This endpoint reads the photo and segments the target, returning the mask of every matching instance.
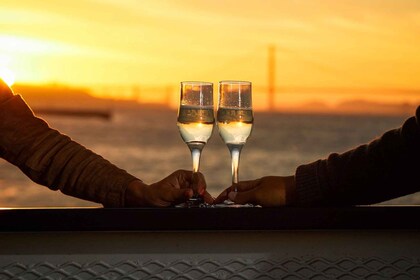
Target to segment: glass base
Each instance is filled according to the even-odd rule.
[[[200,207],[200,205],[204,203],[204,200],[202,196],[198,195],[194,195],[194,196],[190,198],[190,199],[186,201],[186,207],[190,208],[193,207]]]
[[[222,203],[218,204],[208,204],[204,202],[199,203],[195,200],[194,199],[190,199],[189,201],[174,206],[177,208],[261,208],[261,206],[260,205],[246,204],[235,204],[234,202],[226,200]]]

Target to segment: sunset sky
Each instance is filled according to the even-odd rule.
[[[267,53],[270,44],[276,47],[276,87],[323,87],[420,89],[420,0],[348,0],[344,1],[330,0],[239,1],[155,0],[140,1],[132,0],[75,0],[71,1],[55,0],[2,0],[0,12],[0,73],[13,72],[16,82],[35,83],[60,83],[79,86],[116,85],[178,85],[181,80],[202,80],[215,82],[225,79],[251,80],[255,85],[263,87],[267,85]]]

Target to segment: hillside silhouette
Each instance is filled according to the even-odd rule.
[[[284,108],[280,111],[291,113],[327,114],[346,115],[410,115],[414,114],[415,110],[420,104],[416,103],[400,102],[402,103],[389,103],[375,102],[359,99],[351,99],[351,100],[340,102],[334,105],[329,105],[326,103],[320,101],[306,102],[299,105]]]
[[[138,102],[105,98],[100,98],[92,96],[89,89],[86,88],[72,87],[61,85],[39,85],[17,84],[13,86],[13,90],[23,96],[23,97],[34,110],[47,108],[60,109],[79,109],[83,110],[92,109],[98,110],[99,109],[128,108],[134,108],[139,106]]]
[[[357,89],[309,88],[288,88],[287,92],[295,94],[307,94],[317,92],[322,92],[326,95],[345,94],[350,98],[332,105],[327,103],[322,100],[307,101],[297,104],[288,104],[285,102],[276,107],[276,111],[287,113],[339,114],[394,115],[411,115],[420,103],[420,90],[376,89]],[[169,103],[160,102],[152,103],[138,103],[142,100],[129,99],[123,100],[112,98],[103,98],[92,95],[90,88],[77,87],[55,84],[47,85],[15,84],[13,88],[15,92],[21,94],[34,111],[59,110],[78,110],[84,112],[88,110],[97,111],[111,111],[114,109],[136,109],[140,108],[157,109],[168,109]],[[358,93],[358,96],[362,95],[367,96],[381,93],[384,96],[411,96],[411,102],[406,101],[398,102],[391,102],[373,101],[359,97],[355,98],[351,98],[351,93]],[[156,88],[152,95],[160,91],[164,94],[167,94],[167,88],[162,87],[162,89]],[[257,87],[254,91],[258,94],[264,94],[264,90]],[[280,96],[287,91],[283,89],[276,93]],[[316,97],[317,93],[312,95]]]

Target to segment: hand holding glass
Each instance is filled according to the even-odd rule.
[[[234,186],[238,182],[238,172],[241,149],[246,142],[251,133],[253,122],[252,99],[252,89],[250,82],[238,81],[221,81],[219,84],[219,102],[217,114],[217,123],[220,135],[230,151],[232,163],[232,182]]]
[[[206,82],[181,82],[181,91],[180,104],[178,113],[177,124],[182,138],[189,148],[191,152],[193,164],[193,172],[195,173],[199,171],[200,160],[201,152],[208,140],[211,136],[215,120],[214,121],[213,98],[213,84]]]

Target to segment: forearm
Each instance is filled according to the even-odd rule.
[[[332,154],[326,159],[306,165],[299,166],[296,172],[296,188],[298,196],[297,205],[334,205],[339,206],[361,204],[372,204],[415,192],[420,190],[419,168],[418,161],[420,157],[420,137],[419,108],[415,117],[408,119],[401,128],[389,131],[380,138],[372,142],[342,154]]]
[[[101,203],[107,206],[123,207],[125,199],[125,191],[129,183],[137,179],[81,145],[73,141],[68,137],[51,128],[41,119],[35,118],[20,96],[15,96],[0,104],[0,155],[13,164],[17,166],[34,181],[55,190],[60,189],[63,193],[77,197]]]

